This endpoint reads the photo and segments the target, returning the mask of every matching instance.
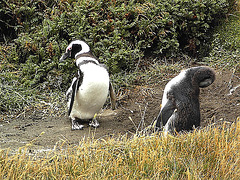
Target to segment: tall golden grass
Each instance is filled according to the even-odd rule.
[[[217,127],[210,126],[200,130],[195,130],[189,133],[179,134],[175,136],[169,135],[165,137],[158,134],[146,135],[136,135],[131,138],[126,136],[112,137],[101,139],[84,139],[80,141],[78,146],[68,146],[66,144],[57,145],[56,148],[43,156],[39,154],[31,155],[27,146],[19,149],[17,153],[13,155],[6,150],[0,150],[0,179],[238,179],[240,176],[240,145],[239,147],[240,139],[240,117],[229,127],[224,124]]]

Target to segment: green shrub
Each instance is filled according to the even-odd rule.
[[[216,28],[216,32],[214,34],[211,46],[212,47],[209,56],[204,58],[205,61],[213,65],[211,66],[220,67],[225,67],[234,68],[239,71],[240,53],[240,43],[239,45],[240,37],[240,18],[239,20],[240,15],[238,14],[233,14],[226,20],[224,24]]]
[[[2,33],[0,40],[2,42],[0,57],[6,62],[13,64],[18,71],[18,85],[25,87],[34,87],[43,82],[45,89],[65,89],[70,83],[71,78],[74,76],[75,65],[71,59],[59,64],[59,59],[70,41],[77,39],[85,40],[90,46],[93,52],[101,61],[107,65],[111,74],[115,74],[121,72],[134,70],[137,62],[145,56],[155,56],[164,57],[175,56],[179,53],[183,52],[195,56],[204,56],[208,51],[209,40],[211,36],[210,30],[224,17],[228,11],[229,4],[227,0],[156,0],[133,0],[129,1],[121,0],[117,1],[99,0],[77,0],[32,1],[12,0],[13,1],[2,0],[0,4],[1,25],[0,34]],[[5,71],[1,63],[1,79],[4,79]]]

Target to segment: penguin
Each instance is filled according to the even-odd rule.
[[[178,132],[186,130],[186,131],[191,130],[195,127],[200,126],[200,109],[199,98],[200,88],[204,88],[207,87],[213,83],[215,79],[215,74],[214,70],[208,67],[202,66],[197,66],[199,67],[194,67],[181,71],[181,73],[168,82],[165,87],[163,95],[161,108],[156,121],[156,131],[162,130],[165,134],[169,132],[171,133]]]
[[[116,103],[115,95],[109,78],[109,74],[105,65],[99,63],[99,61],[92,53],[89,46],[86,42],[79,40],[75,40],[70,43],[66,49],[65,53],[60,57],[60,62],[65,60],[67,58],[75,58],[75,62],[78,69],[76,75],[73,79],[71,85],[66,93],[67,98],[68,116],[70,117],[72,124],[72,130],[81,130],[85,126],[81,124],[81,121],[89,121],[89,125],[94,127],[98,127],[100,125],[96,119],[96,113],[98,113],[106,101],[110,89],[110,96],[113,110]]]

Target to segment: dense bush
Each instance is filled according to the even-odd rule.
[[[211,46],[212,46],[209,56],[204,58],[204,60],[217,68],[220,67],[229,68],[233,68],[239,72],[240,72],[239,64],[240,60],[240,43],[239,45],[240,37],[240,18],[239,20],[240,14],[231,14],[233,15],[229,16],[225,24],[220,26],[216,28],[213,38]]]
[[[0,39],[6,43],[11,42],[11,47],[3,56],[11,63],[15,65],[17,69],[21,71],[20,79],[22,84],[31,86],[44,82],[48,82],[48,88],[58,88],[68,84],[69,77],[73,75],[74,64],[69,60],[59,65],[58,59],[70,41],[74,39],[82,39],[89,43],[94,53],[102,62],[106,63],[111,73],[115,73],[125,70],[131,70],[135,65],[138,59],[147,54],[161,56],[175,56],[180,50],[195,56],[205,52],[200,52],[206,45],[210,37],[209,31],[227,12],[228,8],[228,4],[227,0],[159,0],[148,1],[144,0],[119,1],[97,0],[93,1],[83,0],[76,1],[72,0],[36,1],[23,1],[17,0],[7,1],[1,1],[1,18],[3,38]],[[7,33],[4,27],[8,29]]]

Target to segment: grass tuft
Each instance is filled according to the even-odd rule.
[[[29,145],[20,149],[15,155],[10,155],[9,151],[5,150],[0,150],[0,179],[81,179],[154,179],[238,179],[240,172],[240,160],[239,155],[240,143],[240,116],[230,127],[224,124],[220,127],[209,126],[203,129],[195,130],[190,133],[179,134],[176,136],[169,135],[165,137],[158,134],[133,136],[131,139],[126,136],[112,137],[101,139],[84,139],[80,141],[78,146],[73,146],[63,142],[59,142],[54,149],[49,151],[43,155],[39,152],[34,155],[29,152]]]

